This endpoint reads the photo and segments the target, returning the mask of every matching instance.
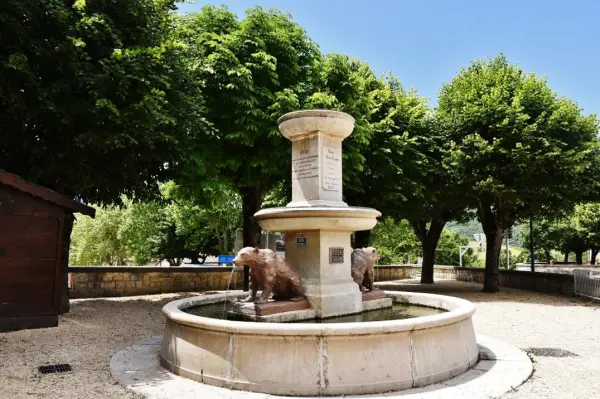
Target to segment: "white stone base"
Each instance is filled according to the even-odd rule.
[[[522,350],[497,340],[477,334],[480,361],[473,368],[458,376],[443,382],[423,387],[372,395],[344,396],[348,398],[364,398],[441,399],[457,398],[468,399],[479,399],[498,398],[521,385],[530,378],[533,372],[533,367],[530,359]],[[232,390],[209,385],[176,375],[166,370],[159,364],[158,355],[160,350],[161,336],[137,342],[132,346],[119,352],[112,357],[110,364],[110,372],[115,379],[128,390],[148,399],[198,398],[209,399],[289,399],[291,396],[275,396],[267,394]],[[313,397],[304,397],[304,399],[321,399]]]
[[[391,298],[384,298],[380,299],[377,299],[365,301],[363,301],[363,311],[367,311],[380,309],[387,308],[391,307],[393,304],[393,302]]]
[[[338,316],[359,313],[363,310],[362,299],[362,295],[356,283],[352,280],[341,283],[327,284],[323,282],[313,281],[310,279],[304,279],[303,284],[306,298],[310,301],[311,307],[315,309],[317,313],[317,317],[322,318]]]

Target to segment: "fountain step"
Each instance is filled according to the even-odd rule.
[[[239,302],[234,305],[233,313],[248,314],[259,316],[264,316],[287,312],[310,309],[310,302],[306,299],[302,299],[297,301],[287,300],[278,301],[270,300],[266,303],[262,304]]]
[[[385,298],[385,295],[384,291],[378,290],[376,290],[372,291],[362,292],[362,298],[363,302],[366,301],[381,299]]]

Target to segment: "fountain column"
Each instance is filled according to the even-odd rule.
[[[280,132],[292,142],[292,201],[284,208],[263,209],[255,215],[264,230],[285,232],[286,259],[300,274],[307,298],[319,317],[327,317],[362,312],[362,295],[357,284],[352,280],[350,267],[351,245],[351,235],[354,231],[372,229],[380,213],[374,209],[351,207],[342,200],[342,141],[350,135],[354,127],[354,119],[349,115],[341,112],[322,110],[309,110],[289,113],[281,117],[278,121]]]

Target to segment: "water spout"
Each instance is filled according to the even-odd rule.
[[[224,318],[225,320],[226,316],[227,305],[229,301],[228,299],[228,295],[231,285],[234,273],[236,271],[236,267],[233,263],[229,279],[228,284],[226,288],[226,293],[223,308],[223,320]]]

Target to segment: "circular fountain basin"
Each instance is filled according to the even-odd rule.
[[[422,386],[442,381],[463,373],[478,361],[478,349],[471,317],[475,310],[474,304],[462,299],[432,294],[401,292],[385,292],[394,302],[438,308],[447,311],[436,315],[397,320],[327,324],[303,323],[265,323],[224,320],[192,315],[181,310],[201,305],[224,301],[224,294],[213,294],[177,300],[164,306],[163,311],[167,319],[160,352],[160,364],[176,374],[208,384],[234,389],[280,395],[319,396],[379,393]]]
[[[337,231],[353,231],[370,230],[377,224],[377,217],[381,216],[380,212],[372,208],[358,207],[316,207],[287,207],[269,208],[261,210],[254,215],[261,227],[266,230],[275,231],[322,230]]]

